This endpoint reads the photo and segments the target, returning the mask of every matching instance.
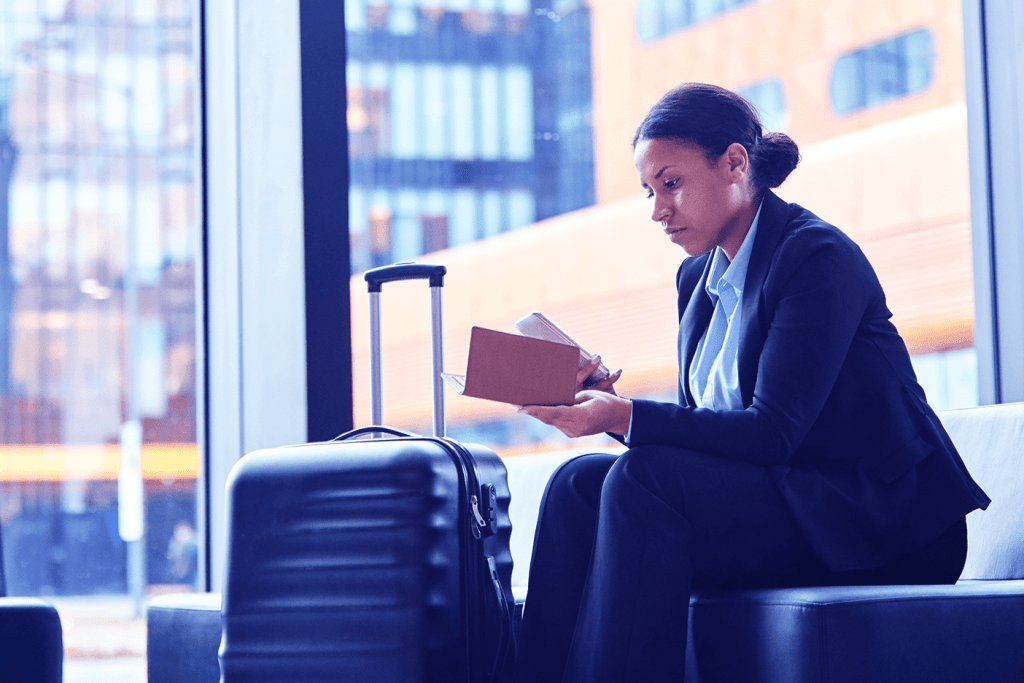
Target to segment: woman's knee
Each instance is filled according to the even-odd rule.
[[[597,508],[604,480],[609,470],[614,464],[618,456],[610,454],[589,454],[573,458],[560,465],[550,477],[544,494],[545,506],[549,512],[552,505],[557,508],[585,506],[591,508]]]
[[[659,446],[645,446],[628,450],[619,457],[606,476],[602,495],[612,497],[629,494],[624,492],[642,489],[670,504],[681,513],[685,497],[685,484],[693,458],[700,455],[682,449]]]
[[[617,460],[609,473],[609,478],[625,477],[641,485],[645,485],[662,481],[667,477],[677,476],[684,467],[687,451],[679,449],[659,446],[644,446],[627,450]]]

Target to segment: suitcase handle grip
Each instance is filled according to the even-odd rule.
[[[375,268],[365,272],[364,277],[368,284],[368,292],[380,292],[382,287],[383,283],[402,280],[429,279],[429,287],[443,287],[443,279],[446,272],[446,267],[442,265],[436,265],[406,262]]]
[[[369,434],[386,434],[398,437],[415,437],[415,434],[392,428],[378,425],[359,428],[350,431],[336,437],[331,441],[344,441],[354,439]]]
[[[373,425],[383,424],[383,409],[381,364],[380,299],[383,283],[400,280],[428,279],[430,284],[432,329],[432,372],[434,436],[441,437],[445,435],[444,387],[441,377],[443,370],[443,353],[441,301],[444,275],[447,269],[442,265],[405,262],[368,270],[363,277],[367,281],[370,303],[371,419]]]

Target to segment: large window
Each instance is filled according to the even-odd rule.
[[[623,395],[674,401],[677,383],[674,275],[684,253],[665,241],[639,188],[629,145],[636,126],[657,97],[682,81],[713,82],[742,92],[759,110],[767,130],[783,130],[799,143],[804,161],[777,193],[807,207],[849,234],[864,249],[884,286],[894,322],[906,342],[930,401],[939,410],[978,402],[960,1],[925,3],[872,0],[862,3],[625,0],[594,3],[548,2],[416,2],[367,3],[358,23],[350,24],[349,87],[389,98],[389,105],[368,104],[353,115],[351,213],[354,270],[417,256],[447,264],[445,365],[456,373],[465,367],[469,330],[474,324],[503,330],[532,309],[540,310],[624,375],[617,386]],[[384,418],[389,424],[430,431],[429,384],[425,358],[429,327],[414,292],[384,295]],[[545,449],[612,445],[601,436],[588,444],[568,440],[502,407],[453,395],[448,402],[449,430],[458,437],[483,441],[507,454]],[[367,424],[368,397],[365,284],[353,280],[353,369],[356,424]],[[533,157],[517,158],[502,152],[514,138],[513,115],[532,131]],[[520,68],[522,93],[532,88],[532,108],[512,109],[506,75]],[[389,141],[368,146],[370,120],[394,132]],[[434,44],[452,46],[449,61],[439,59]],[[405,158],[395,145],[399,131],[408,138]],[[360,94],[350,102],[371,103],[370,95]],[[621,30],[633,18],[639,33]],[[399,107],[411,114],[398,124]]]
[[[193,119],[195,88],[192,3],[188,0],[121,2],[0,2],[0,437],[0,514],[8,594],[49,596],[57,606],[65,624],[68,682],[109,671],[110,662],[124,659],[129,675],[144,681],[144,627],[139,611],[146,596],[157,590],[190,590],[196,580],[195,272],[196,220]]]

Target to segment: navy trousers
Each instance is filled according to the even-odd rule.
[[[889,565],[868,571],[832,572],[821,562],[803,536],[767,468],[669,447],[642,447],[620,455],[592,454],[569,461],[552,475],[541,506],[515,674],[515,683],[680,683],[683,679],[688,606],[691,590],[815,585],[915,583],[955,583],[966,559],[966,524],[957,524],[943,536]]]

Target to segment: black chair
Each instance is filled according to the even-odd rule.
[[[3,567],[2,539],[0,539],[0,681],[7,683],[61,683],[63,675],[63,642],[61,622],[56,609],[48,603],[38,598],[6,597],[6,583]]]

